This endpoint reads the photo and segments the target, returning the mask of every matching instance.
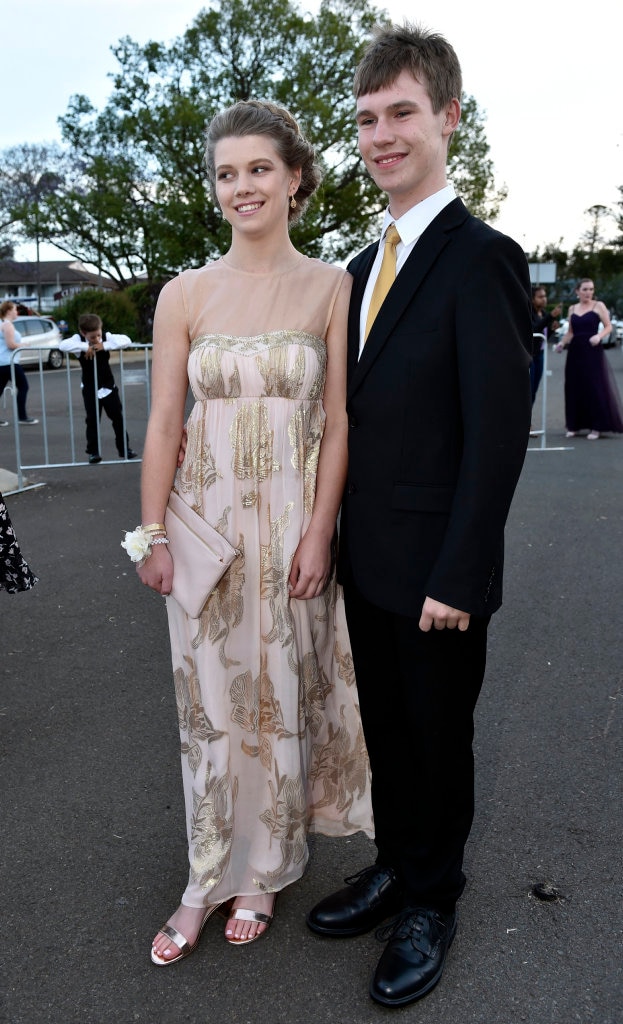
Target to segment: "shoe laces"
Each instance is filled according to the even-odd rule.
[[[372,865],[365,868],[355,874],[344,879],[345,883],[356,888],[360,888],[366,886],[375,875],[384,875],[391,878],[392,876],[388,869],[383,868],[376,865]]]
[[[423,908],[406,908],[384,925],[376,930],[375,936],[378,941],[385,942],[396,940],[410,940],[413,947],[427,956],[431,956],[438,944],[439,940],[444,938],[448,928],[446,921],[438,912]]]

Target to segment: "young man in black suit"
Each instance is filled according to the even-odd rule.
[[[366,168],[389,199],[381,240],[355,258],[349,268],[354,278],[349,327],[349,473],[341,520],[340,564],[364,729],[372,766],[377,861],[315,907],[307,918],[312,931],[329,936],[359,935],[397,914],[384,931],[388,942],[371,983],[371,997],[387,1006],[402,1006],[426,994],[439,981],[456,928],[456,904],[464,888],[463,853],[473,817],[473,713],[484,676],[488,619],[501,603],[504,525],[524,459],[530,424],[530,287],[527,263],[519,245],[471,216],[446,179],[447,148],[460,119],[461,71],[455,52],[445,39],[413,26],[380,31],[368,49],[355,75],[359,145]]]

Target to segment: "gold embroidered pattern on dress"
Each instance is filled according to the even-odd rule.
[[[184,461],[177,474],[176,484],[180,493],[192,493],[192,508],[201,515],[203,511],[203,491],[211,487],[222,474],[218,471],[210,443],[205,437],[205,427],[203,419],[191,418],[187,426],[187,446]]]
[[[205,333],[200,335],[190,343],[190,353],[203,346],[214,346],[222,351],[245,355],[253,355],[268,347],[288,347],[298,344],[311,348],[316,352],[320,366],[320,372],[323,376],[326,365],[326,342],[318,336],[304,330],[293,329],[289,330],[270,331],[250,336],[235,336],[222,333]]]
[[[271,840],[278,840],[281,853],[281,864],[274,870],[267,872],[268,876],[278,878],[288,866],[301,863],[304,859],[306,851],[305,828],[307,819],[305,794],[300,778],[290,778],[285,775],[281,775],[275,762],[275,780],[269,779],[268,783],[272,798],[272,806],[260,814],[260,819],[269,829]]]
[[[198,380],[193,380],[193,392],[199,400],[222,398],[227,399],[240,397],[242,392],[240,368],[236,367],[229,374],[223,373],[222,364],[226,362],[227,368],[238,357],[257,356],[257,366],[266,382],[266,394],[272,397],[298,398],[307,374],[310,378],[305,395],[306,400],[314,401],[322,398],[326,376],[327,354],[325,340],[315,335],[301,330],[271,331],[255,336],[241,338],[224,334],[204,334],[193,340],[190,347],[190,353],[198,352],[199,366]],[[318,366],[306,370],[306,350],[313,352]],[[293,350],[295,353],[293,371],[287,371]]]
[[[230,437],[232,449],[232,469],[239,480],[252,479],[260,482],[266,480],[271,474],[280,470],[280,465],[273,457],[273,433],[271,429],[268,412],[263,401],[259,400],[242,404],[236,414],[230,428]]]
[[[309,781],[314,784],[314,792],[313,809],[319,809],[323,807],[335,806],[348,823],[348,814],[355,800],[355,793],[359,799],[369,786],[369,773],[366,748],[361,725],[351,743],[350,738],[353,734],[352,727],[349,731],[342,706],[340,710],[341,726],[336,729],[333,723],[329,723],[328,738],[324,743],[314,744],[312,749],[313,761],[309,774]],[[322,795],[315,796],[316,792],[322,786]]]
[[[265,396],[270,397],[279,397],[289,399],[295,399],[300,396],[304,381],[306,364],[304,350],[300,347],[290,347],[272,346],[263,353],[256,356],[257,365],[265,384]],[[291,357],[295,352],[293,366]]]
[[[292,448],[291,465],[303,476],[304,504],[305,514],[311,516],[315,498],[317,469],[321,443],[324,431],[324,413],[319,405],[309,405],[299,407],[290,419],[288,426],[288,437]]]
[[[225,669],[240,662],[228,657],[225,650],[226,643],[230,633],[242,620],[244,609],[243,591],[245,579],[244,569],[245,563],[244,538],[240,533],[237,545],[237,555],[229,568],[217,585],[201,614],[197,633],[192,641],[192,648],[197,650],[206,638],[213,645],[218,644],[219,660]],[[225,532],[218,527],[219,532]]]
[[[198,399],[218,399],[239,397],[241,393],[240,373],[238,367],[234,366],[228,378],[226,383],[222,365],[222,354],[219,348],[206,345],[199,352],[200,373],[193,385],[193,392]],[[196,347],[192,344],[191,351]]]
[[[272,618],[272,628],[261,637],[265,643],[279,642],[282,648],[288,648],[288,660],[292,671],[297,672],[298,668],[293,640],[293,623],[287,587],[291,561],[285,559],[285,535],[290,523],[290,516],[294,506],[294,502],[288,502],[281,516],[274,520],[271,519],[270,507],[267,512],[270,529],[270,541],[268,545],[260,545],[260,600],[267,600]]]
[[[207,766],[205,795],[201,796],[193,790],[193,806],[190,824],[191,841],[190,874],[193,881],[206,891],[213,889],[219,882],[229,861],[230,855],[234,808],[238,792],[238,784],[236,779],[232,779],[229,773],[212,777],[209,765]]]
[[[348,687],[353,687],[356,683],[353,660],[351,651],[349,646],[344,651],[338,639],[334,646],[334,656],[338,669],[339,678],[343,680]]]
[[[277,891],[275,887],[260,880],[254,877],[252,880],[254,885],[263,893],[271,893]]]
[[[188,736],[182,743],[182,754],[187,756],[190,768],[195,776],[201,764],[202,752],[199,742],[214,741],[219,739],[225,734],[215,729],[206,714],[202,703],[200,686],[194,662],[189,656],[183,656],[188,668],[186,673],[182,667],[174,671],[174,679],[177,709],[180,731]]]
[[[332,689],[331,684],[319,663],[315,649],[304,654],[299,666],[299,673],[300,685],[299,692],[301,731],[300,735],[304,736],[307,728],[313,736],[317,737],[323,725],[326,700]]]
[[[271,737],[278,739],[289,738],[295,735],[286,729],[280,702],[276,698],[273,684],[267,671],[267,656],[262,655],[259,675],[253,680],[252,673],[248,670],[235,678],[230,688],[230,698],[234,706],[231,715],[232,720],[245,732],[251,734],[258,742],[252,743],[243,740],[241,744],[243,751],[252,757],[258,757],[264,768],[271,769],[274,743]]]

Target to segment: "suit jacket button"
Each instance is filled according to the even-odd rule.
[[[347,489],[348,490],[348,494],[352,494],[356,493],[356,486],[354,483],[350,482]]]
[[[349,420],[349,427],[354,428],[358,426],[358,422],[356,417],[355,416],[351,416]]]

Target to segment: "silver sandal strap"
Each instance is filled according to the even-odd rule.
[[[190,951],[191,947],[187,940],[179,931],[167,924],[165,924],[158,930],[173,942],[180,950],[180,952]]]
[[[230,919],[250,921],[252,922],[259,923],[270,924],[272,920],[272,915],[267,915],[260,912],[243,908],[237,908],[230,913]]]

